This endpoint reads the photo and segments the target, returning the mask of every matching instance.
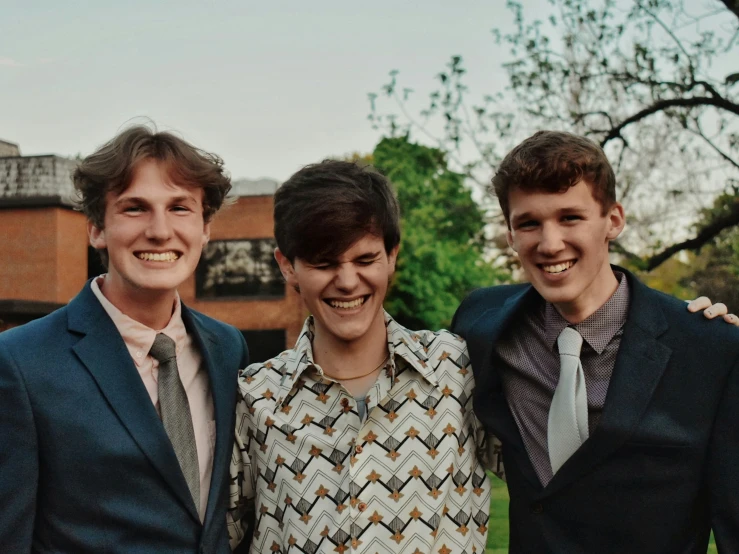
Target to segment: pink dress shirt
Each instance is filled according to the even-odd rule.
[[[167,326],[160,330],[154,330],[130,318],[113,305],[102,293],[100,286],[104,282],[105,274],[91,282],[91,289],[119,331],[156,409],[159,413],[158,388],[158,362],[148,354],[158,333],[163,333],[175,341],[179,374],[188,398],[193,424],[200,471],[200,501],[199,512],[202,521],[205,515],[211,479],[216,434],[213,403],[207,372],[201,366],[201,356],[186,329],[181,316],[181,303],[177,294],[173,314]]]

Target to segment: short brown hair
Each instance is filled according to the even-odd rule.
[[[590,185],[593,196],[601,204],[604,214],[616,201],[614,172],[602,148],[589,139],[566,132],[552,131],[539,131],[519,144],[504,158],[492,180],[492,185],[504,215],[506,222],[510,225],[509,192],[516,188],[528,191],[563,192],[583,180]]]
[[[203,189],[204,220],[209,221],[222,205],[227,194],[231,188],[231,179],[225,171],[221,157],[197,148],[170,132],[158,132],[142,125],[137,125],[124,130],[89,156],[81,160],[73,174],[74,185],[79,195],[78,207],[97,228],[103,229],[107,194],[111,192],[119,194],[129,186],[140,163],[147,160],[155,160],[163,164],[170,178],[179,185],[187,185]]]
[[[367,233],[383,238],[387,254],[400,243],[399,206],[389,180],[370,166],[363,166],[353,162],[325,160],[303,167],[279,187],[275,194],[274,213],[274,232],[278,247],[285,257],[292,263],[296,257],[311,262],[336,258]]]

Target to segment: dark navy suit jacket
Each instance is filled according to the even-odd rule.
[[[474,403],[476,413],[488,431],[502,440],[504,464],[510,496],[510,553],[616,554],[705,553],[711,526],[714,530],[719,552],[739,553],[739,329],[686,311],[685,303],[643,285],[631,274],[620,268],[629,280],[631,303],[600,423],[590,439],[567,461],[545,488],[539,482],[504,396],[492,346],[517,313],[541,297],[529,284],[478,289],[467,297],[454,317],[453,330],[467,339],[476,384]]]
[[[248,365],[248,351],[240,331],[182,306],[182,317],[201,354],[209,376],[216,423],[216,439],[211,486],[205,520],[201,523],[169,439],[119,332],[90,289],[90,283],[63,309],[23,326],[0,333],[0,552],[11,554],[40,553],[99,554],[107,553],[176,554],[225,554],[230,552],[225,524],[229,474],[228,467],[232,450],[237,376],[237,370]]]

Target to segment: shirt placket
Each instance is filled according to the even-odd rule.
[[[365,459],[374,455],[374,451],[377,447],[374,442],[380,437],[373,431],[376,427],[371,416],[372,409],[389,393],[391,386],[391,379],[383,372],[366,396],[366,406],[367,414],[363,421],[356,415],[359,421],[358,436],[352,439],[352,453],[349,464],[351,524],[350,534],[352,549],[359,552],[364,542],[361,537],[367,525],[377,526],[384,517],[378,513],[372,514],[367,513],[369,501],[376,492],[373,488],[374,482],[371,477],[372,469],[369,475],[363,475],[372,464],[364,464]],[[355,399],[349,395],[350,402],[354,403],[354,407],[357,412]]]

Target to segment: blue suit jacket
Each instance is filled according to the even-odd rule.
[[[90,289],[90,283],[63,309],[23,326],[0,333],[0,553],[146,553],[150,554],[230,553],[225,523],[228,488],[228,465],[232,449],[237,370],[248,365],[247,347],[240,331],[182,306],[182,318],[199,349],[209,377],[216,421],[216,441],[211,485],[204,523],[200,521],[169,439],[119,332]]]
[[[566,462],[545,488],[538,480],[504,395],[493,348],[499,336],[521,310],[540,298],[530,285],[501,286],[475,291],[459,307],[452,328],[467,339],[476,384],[474,410],[488,431],[502,440],[505,469],[510,495],[510,552],[515,553],[617,554],[706,553],[709,531],[713,527],[720,552],[739,553],[739,329],[686,311],[685,303],[643,285],[631,274],[619,268],[629,279],[631,303],[600,423],[588,441]]]

